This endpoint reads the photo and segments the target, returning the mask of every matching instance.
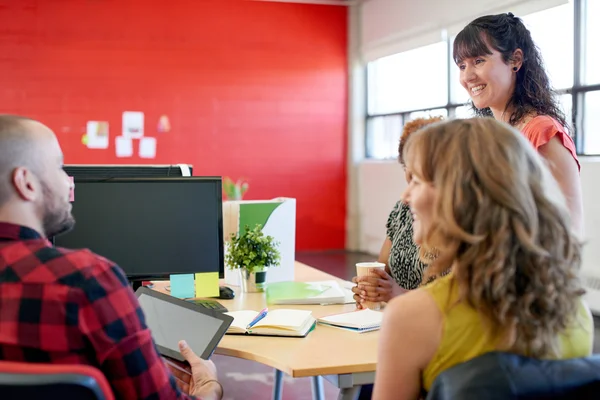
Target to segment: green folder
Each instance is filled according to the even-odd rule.
[[[271,304],[283,300],[295,300],[308,299],[319,295],[331,288],[331,286],[327,285],[312,283],[288,281],[267,284],[266,293],[267,304]]]

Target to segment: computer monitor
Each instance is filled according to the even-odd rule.
[[[174,177],[191,176],[193,171],[193,166],[188,164],[158,165],[121,165],[79,164],[64,165],[64,169],[67,175],[79,178],[108,178],[125,177],[129,178],[134,177]]]
[[[169,279],[169,274],[181,274],[203,272],[218,272],[220,279],[224,277],[223,227],[222,206],[222,186],[221,177],[149,178],[122,178],[94,179],[76,178],[72,213],[76,221],[73,231],[53,237],[56,246],[71,248],[86,248],[117,263],[123,270],[130,281]]]

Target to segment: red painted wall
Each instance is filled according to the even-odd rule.
[[[178,0],[174,2],[138,0],[0,0],[0,112],[21,114],[37,118],[55,130],[63,147],[66,163],[192,163],[195,175],[215,175],[247,178],[250,184],[247,199],[261,199],[284,196],[297,198],[297,249],[340,249],[344,247],[346,203],[347,52],[346,7],[228,0]],[[157,136],[157,156],[152,160],[138,158],[136,142],[132,158],[116,158],[114,140],[121,132],[122,111],[144,111],[146,136]],[[110,146],[107,150],[89,149],[80,142],[88,120],[108,121],[110,125]],[[172,130],[167,133],[157,133],[158,117],[163,114],[169,115]]]

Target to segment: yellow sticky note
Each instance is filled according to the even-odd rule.
[[[208,273],[195,273],[195,297],[215,297],[219,296],[219,277],[218,272],[212,272]]]

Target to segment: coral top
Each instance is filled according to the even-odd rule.
[[[540,147],[548,143],[555,135],[566,149],[568,149],[576,162],[579,170],[581,169],[580,164],[578,159],[574,142],[566,130],[558,121],[551,117],[546,115],[541,115],[532,119],[526,124],[522,130],[522,132],[538,151]]]

